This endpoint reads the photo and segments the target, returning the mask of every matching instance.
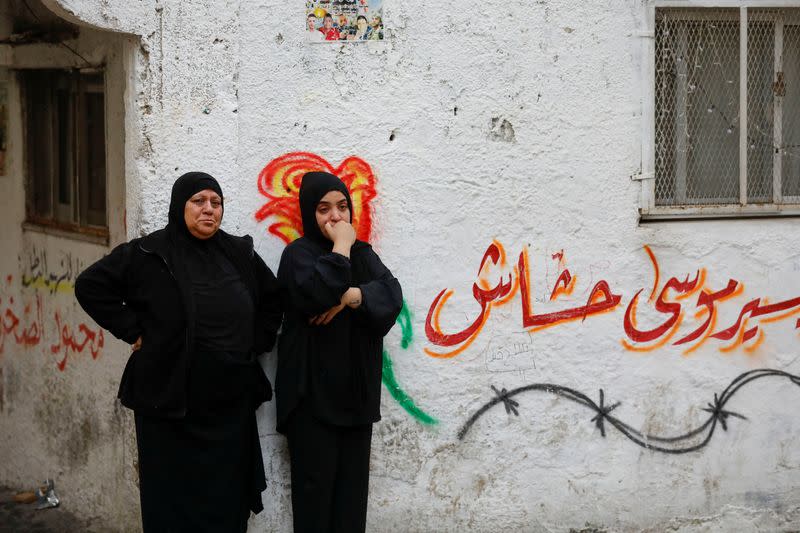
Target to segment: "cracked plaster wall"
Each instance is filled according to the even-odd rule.
[[[664,277],[684,277],[704,267],[709,285],[720,290],[730,277],[742,281],[746,292],[720,314],[719,323],[732,323],[745,301],[762,296],[778,302],[800,295],[800,257],[790,238],[798,228],[796,219],[703,221],[639,225],[640,184],[629,179],[641,166],[642,29],[647,5],[644,1],[493,0],[449,5],[406,0],[385,1],[386,42],[359,45],[309,45],[303,39],[304,2],[152,2],[47,0],[53,11],[98,28],[138,36],[129,56],[125,148],[125,177],[128,238],[149,232],[165,224],[170,182],[184,171],[200,168],[219,177],[226,192],[225,230],[252,234],[266,263],[276,268],[283,244],[253,217],[265,201],[256,188],[259,171],[274,158],[292,151],[316,152],[334,165],[353,154],[370,164],[378,179],[372,241],[401,282],[412,317],[413,341],[401,350],[399,326],[385,340],[399,383],[417,405],[440,421],[435,427],[420,424],[384,393],[382,422],[374,428],[369,531],[660,531],[791,530],[800,527],[798,424],[794,405],[800,392],[791,382],[768,378],[744,388],[728,406],[749,420],[731,419],[700,452],[672,456],[645,450],[606,425],[606,438],[590,420],[593,413],[552,394],[518,395],[519,418],[495,406],[460,441],[456,434],[469,417],[495,395],[489,385],[510,389],[541,381],[571,387],[595,399],[602,387],[610,403],[623,402],[613,413],[637,429],[662,436],[686,432],[708,416],[701,409],[738,374],[761,366],[800,374],[794,318],[763,326],[766,338],[755,350],[720,351],[721,343],[709,342],[688,356],[670,343],[645,353],[624,349],[624,309],[638,290],[650,291],[654,274],[643,245],[654,250]],[[623,302],[611,312],[529,333],[522,325],[520,296],[493,311],[473,343],[453,358],[432,358],[424,350],[440,350],[425,334],[425,318],[436,295],[446,287],[455,290],[440,321],[447,332],[465,328],[479,311],[470,291],[482,256],[493,239],[503,244],[513,267],[522,248],[528,245],[534,310],[584,305],[593,284],[603,278]],[[125,348],[111,341],[99,361],[79,361],[56,379],[75,382],[64,393],[87,418],[131,428],[129,415],[108,413]],[[260,409],[259,421],[269,485],[264,495],[266,511],[251,521],[251,531],[289,531],[290,507],[286,445],[274,429],[273,404]],[[6,350],[3,378],[6,392],[51,383],[52,377],[29,378],[11,359],[28,357],[24,351]],[[134,518],[102,499],[83,498],[83,510],[127,530],[137,528]],[[567,266],[577,279],[574,291],[553,303],[548,298],[560,271]],[[31,426],[26,433],[53,465],[64,459],[43,442],[45,432]],[[91,475],[117,471],[122,451],[91,464]],[[71,389],[99,381],[92,393],[93,412]],[[135,511],[135,492],[122,481],[113,487]],[[78,442],[97,450],[90,430]],[[274,354],[263,359],[269,372],[274,372]],[[22,478],[24,463],[7,470]],[[652,328],[664,315],[648,315]]]

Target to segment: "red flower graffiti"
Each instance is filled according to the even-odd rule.
[[[302,224],[298,198],[299,190],[303,175],[307,172],[320,171],[328,172],[337,176],[345,183],[350,192],[353,204],[353,225],[360,240],[369,241],[372,228],[372,210],[369,202],[376,196],[375,184],[376,180],[370,165],[360,158],[353,156],[347,158],[335,168],[323,158],[315,154],[306,152],[292,152],[281,156],[268,163],[260,173],[258,179],[259,192],[269,200],[255,213],[256,220],[260,222],[268,218],[274,219],[267,230],[288,244],[302,235]]]

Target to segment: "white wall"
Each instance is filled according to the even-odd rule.
[[[225,230],[253,235],[266,262],[275,268],[284,243],[254,216],[267,199],[258,192],[258,175],[268,163],[289,152],[311,152],[336,166],[350,155],[368,162],[377,179],[370,239],[403,285],[414,340],[404,350],[398,325],[385,341],[399,386],[439,424],[422,424],[386,392],[383,401],[383,421],[374,428],[369,531],[663,530],[702,531],[797,529],[800,521],[797,385],[784,376],[762,377],[742,387],[724,407],[748,418],[729,417],[700,451],[678,455],[644,449],[605,421],[605,439],[592,419],[597,412],[545,390],[514,395],[519,417],[495,404],[459,439],[459,429],[500,390],[545,383],[571,388],[598,403],[601,388],[607,405],[622,403],[611,413],[637,430],[659,436],[678,436],[708,420],[707,404],[741,373],[764,367],[799,375],[797,315],[748,320],[761,334],[742,345],[709,337],[691,353],[673,343],[701,325],[696,292],[680,301],[683,313],[678,332],[646,342],[647,351],[634,350],[623,326],[627,307],[639,290],[638,326],[645,331],[667,320],[648,300],[656,278],[645,244],[658,259],[660,288],[673,276],[681,280],[701,270],[707,292],[718,291],[734,278],[744,289],[719,305],[714,332],[733,324],[746,302],[763,297],[773,304],[800,296],[800,257],[791,237],[798,229],[797,219],[733,220],[639,224],[640,183],[629,178],[640,170],[642,145],[642,38],[647,2],[638,0],[581,2],[561,0],[436,3],[405,0],[385,1],[386,42],[357,45],[314,45],[303,42],[304,2],[147,2],[54,0],[48,3],[94,26],[141,35],[141,46],[127,68],[135,87],[127,93],[125,168],[129,237],[164,225],[171,182],[183,172],[198,168],[218,176],[226,193]],[[45,348],[24,349],[8,344],[1,358],[6,411],[0,410],[5,455],[13,460],[0,473],[21,480],[33,470],[38,478],[59,467],[73,495],[86,475],[108,477],[111,489],[124,496],[126,510],[104,499],[82,500],[86,513],[111,517],[120,528],[135,528],[136,493],[122,480],[131,478],[131,440],[123,452],[86,437],[87,460],[70,463],[51,441],[56,433],[31,419],[31,396],[64,402],[104,427],[130,428],[130,418],[111,407],[126,349],[107,336],[101,358],[77,357],[60,373]],[[443,332],[463,331],[480,313],[471,291],[484,252],[495,239],[507,254],[506,268],[491,267],[485,275],[493,287],[501,273],[510,274],[527,247],[532,313],[539,314],[585,306],[594,285],[603,279],[621,302],[606,312],[532,331],[524,327],[520,294],[493,309],[470,345],[449,359],[427,355],[455,349],[435,345],[424,332],[430,306],[443,288],[455,291],[439,314]],[[261,408],[260,427],[269,483],[264,513],[253,519],[251,531],[290,531],[289,484],[285,440],[274,432],[274,406]],[[0,177],[5,215],[20,224],[24,202],[20,185]],[[571,293],[549,300],[554,285],[564,267],[576,278]],[[22,237],[3,235],[3,244],[12,250],[29,250]],[[5,257],[5,273],[24,271],[24,264]],[[7,451],[31,441],[34,451]],[[75,307],[66,294],[59,305]],[[273,371],[274,355],[264,362]]]

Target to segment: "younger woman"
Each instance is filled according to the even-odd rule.
[[[294,532],[364,532],[366,525],[370,444],[373,423],[379,420],[382,361],[382,339],[391,328],[402,307],[402,295],[399,282],[382,263],[369,244],[356,240],[352,220],[352,203],[347,187],[337,176],[323,172],[311,172],[304,175],[299,194],[304,236],[287,246],[281,258],[278,275],[285,307],[283,327],[279,341],[276,392],[278,430],[288,437],[291,467]]]

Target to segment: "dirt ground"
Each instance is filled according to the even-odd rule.
[[[78,519],[67,509],[62,505],[58,507],[41,510],[36,510],[36,503],[25,504],[16,502],[12,499],[16,493],[32,489],[33,487],[11,488],[0,485],[0,533],[68,533],[83,532],[91,529],[91,525]],[[56,485],[56,495],[59,489]]]

